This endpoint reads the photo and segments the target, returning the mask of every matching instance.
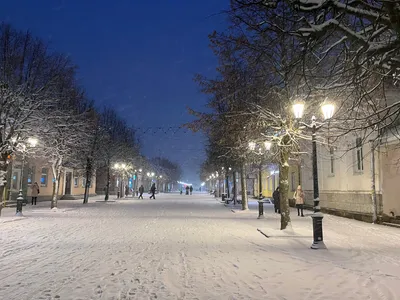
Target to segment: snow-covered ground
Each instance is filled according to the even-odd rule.
[[[293,230],[285,232],[278,231],[279,223],[278,215],[266,208],[264,220],[257,220],[257,210],[234,213],[208,195],[197,195],[189,196],[172,194],[168,195],[158,195],[157,200],[123,200],[112,203],[96,202],[94,198],[88,205],[83,207],[80,201],[60,201],[60,209],[55,212],[50,211],[48,203],[39,203],[37,207],[24,207],[25,218],[13,220],[14,209],[9,208],[3,209],[0,225],[0,299],[8,300],[39,299],[282,299],[400,299],[400,230],[326,215],[324,221],[325,242],[329,250],[309,250],[312,240],[311,217],[300,218],[293,214]],[[259,233],[256,229],[261,229],[270,239]]]

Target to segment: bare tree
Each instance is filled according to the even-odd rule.
[[[2,24],[0,28],[0,116],[0,193],[0,200],[2,200],[4,190],[6,182],[6,176],[8,165],[8,158],[14,153],[17,146],[25,141],[29,137],[37,133],[39,128],[36,125],[42,116],[41,112],[47,107],[51,106],[54,101],[54,95],[55,87],[60,79],[65,75],[66,70],[69,66],[64,65],[56,56],[48,52],[46,44],[39,39],[35,38],[28,32],[22,32],[12,29],[10,25]]]

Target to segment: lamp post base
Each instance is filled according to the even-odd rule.
[[[313,243],[310,248],[314,250],[323,249],[327,249],[327,248],[324,242],[322,241],[321,241],[317,243],[313,242]]]
[[[323,231],[322,220],[324,216],[321,212],[315,212],[311,215],[313,222],[313,243],[311,247],[311,249],[326,249],[326,247],[323,240]]]
[[[23,216],[22,211],[23,204],[24,200],[23,197],[22,190],[20,190],[17,198],[16,217],[17,216]]]
[[[264,208],[263,206],[264,202],[263,200],[259,200],[258,202],[259,206],[259,215],[257,219],[263,219],[265,218],[264,213]]]

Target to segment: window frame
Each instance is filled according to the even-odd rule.
[[[48,185],[48,177],[49,169],[47,168],[42,167],[41,170],[40,185],[43,187],[47,187]],[[42,181],[43,175],[45,175],[45,181],[43,184]],[[43,170],[46,170],[46,172],[43,172]]]
[[[363,148],[362,139],[359,137],[357,137],[356,140],[356,146],[355,151],[356,149],[355,164],[355,169],[356,173],[362,173],[364,170],[364,165]]]
[[[28,168],[28,169],[26,181],[27,185],[30,186],[35,182],[35,173],[36,169],[34,165],[33,165],[29,167]],[[31,180],[31,182],[28,181]]]

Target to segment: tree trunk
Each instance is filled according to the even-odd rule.
[[[281,231],[287,228],[291,221],[290,218],[290,210],[288,198],[289,188],[289,183],[288,179],[289,175],[289,153],[288,148],[284,146],[280,148],[280,165],[279,182],[280,200],[281,222]],[[285,136],[282,141],[285,146],[288,143],[289,137]]]
[[[54,178],[53,187],[53,194],[51,198],[51,208],[57,207],[58,203],[58,196],[59,178],[60,178],[57,174]]]
[[[5,189],[7,181],[7,171],[8,167],[7,160],[7,155],[4,160],[3,156],[0,162],[0,216],[1,214],[1,209],[2,211],[4,201],[6,196],[4,195],[5,193]]]
[[[246,177],[245,166],[243,163],[241,166],[241,179],[242,197],[242,210],[248,210],[248,205],[247,192]]]
[[[92,160],[89,156],[87,159],[86,170],[86,178],[85,187],[83,204],[88,204],[89,192],[92,176],[92,166],[93,168]]]
[[[53,187],[51,205],[51,209],[56,208],[57,208],[58,202],[59,181],[60,180],[61,170],[62,158],[60,158],[55,164],[54,162],[52,166],[53,178]]]
[[[237,203],[237,188],[236,177],[237,179],[236,175],[237,175],[235,170],[233,173],[233,193],[232,198],[233,196],[234,205],[238,204]]]
[[[230,199],[230,194],[229,179],[229,175],[226,175],[226,191],[228,199]]]
[[[108,160],[107,165],[107,181],[105,195],[105,201],[108,201],[109,200],[109,196],[110,180],[110,160]]]

